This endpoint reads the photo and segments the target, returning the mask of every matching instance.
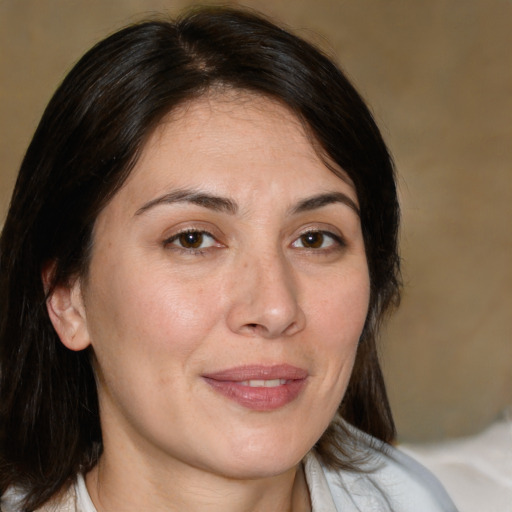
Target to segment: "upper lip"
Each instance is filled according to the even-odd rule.
[[[203,377],[214,380],[240,382],[251,380],[272,380],[276,379],[293,380],[305,379],[308,375],[307,370],[288,364],[279,364],[275,365],[247,365],[225,369],[211,373],[203,374]]]

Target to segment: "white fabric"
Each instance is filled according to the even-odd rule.
[[[351,449],[356,457],[365,457],[359,465],[364,471],[358,472],[331,470],[325,467],[314,451],[310,452],[304,459],[304,469],[312,504],[312,512],[457,512],[455,507],[442,487],[433,475],[407,455],[355,429],[351,429],[354,435],[355,442]],[[46,505],[36,512],[97,512],[88,493],[83,476],[79,475],[76,483],[67,493],[64,499],[56,505]],[[20,512],[16,504],[19,494],[12,491],[1,498],[1,512]],[[479,512],[488,511],[482,508]]]
[[[461,512],[512,512],[512,409],[506,411],[500,419],[478,435],[453,441],[426,445],[403,445],[403,449],[417,459],[434,473],[444,485]]]
[[[79,475],[76,486],[76,491],[78,508],[77,508],[76,512],[97,512],[93,504],[85,484],[85,481],[82,475]]]
[[[309,452],[304,461],[306,478],[310,493],[313,512],[456,512],[457,509],[437,479],[421,465],[402,452],[390,446],[385,445],[361,432],[357,432],[356,456],[366,454],[365,461],[359,465],[364,471],[357,472],[333,470],[324,467],[314,452]]]

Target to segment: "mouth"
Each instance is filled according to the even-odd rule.
[[[288,381],[285,379],[273,379],[271,380],[248,380],[240,382],[240,385],[252,387],[269,387],[267,388],[275,387],[286,384]]]
[[[259,365],[243,366],[224,370],[202,376],[205,381],[214,391],[246,408],[256,411],[270,411],[282,408],[297,399],[306,385],[308,374],[306,370],[286,364],[269,366]]]

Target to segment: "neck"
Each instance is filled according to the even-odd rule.
[[[97,466],[86,475],[86,484],[92,500],[98,512],[111,512],[121,510],[125,512],[148,510],[163,512],[183,511],[196,512],[309,512],[311,508],[307,486],[301,463],[281,475],[247,480],[227,478],[185,465],[174,464],[170,467],[156,469],[154,464],[149,465],[140,460],[120,463],[116,457],[110,458],[106,450]]]

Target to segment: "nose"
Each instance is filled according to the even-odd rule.
[[[274,255],[265,257],[255,255],[251,256],[234,269],[234,278],[231,282],[230,292],[231,298],[227,319],[228,326],[234,332],[248,336],[258,336],[270,339],[292,336],[305,328],[306,318],[299,302],[298,285],[292,269],[284,256]]]

